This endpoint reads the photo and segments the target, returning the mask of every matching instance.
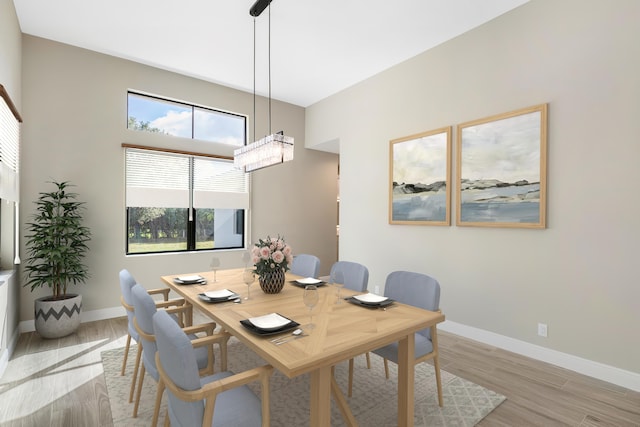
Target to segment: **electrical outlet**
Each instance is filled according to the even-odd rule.
[[[375,286],[374,291],[375,294],[379,295],[380,290],[379,286]]]
[[[539,323],[538,324],[538,335],[546,338],[548,335],[548,328],[547,324]]]

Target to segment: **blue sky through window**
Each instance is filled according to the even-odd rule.
[[[243,116],[220,112],[212,109],[201,108],[148,96],[128,93],[128,116],[136,119],[138,123],[149,122],[149,127],[160,129],[163,133],[175,136],[212,141],[241,147],[245,143],[246,123],[246,118]],[[195,117],[192,122],[192,114],[195,109]]]

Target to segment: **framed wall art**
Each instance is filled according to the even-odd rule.
[[[457,128],[457,193],[456,225],[461,226],[540,228],[546,228],[546,167],[547,145],[547,104],[543,104],[461,124]]]
[[[396,139],[390,141],[390,174],[389,197],[389,224],[426,225],[450,225],[450,200],[451,126]]]

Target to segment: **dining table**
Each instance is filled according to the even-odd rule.
[[[318,284],[318,301],[311,311],[303,302],[304,287],[296,281],[304,279],[287,271],[285,278],[285,284],[280,292],[271,294],[262,291],[257,280],[248,288],[243,279],[243,268],[213,271],[191,272],[162,276],[162,282],[211,319],[271,365],[290,378],[309,373],[310,381],[310,407],[309,420],[312,427],[329,426],[331,418],[331,396],[333,396],[347,424],[351,426],[358,425],[334,377],[333,367],[337,364],[394,342],[398,342],[397,426],[414,426],[414,333],[444,321],[444,315],[397,302],[383,308],[352,304],[345,299],[359,293],[343,288],[339,288],[323,282]],[[256,331],[243,325],[241,321],[274,313],[297,322],[306,334],[298,339],[290,340],[280,346],[272,342],[273,336],[256,334]],[[240,294],[241,304],[235,299],[219,303],[213,303],[203,300],[199,294],[225,290]],[[203,284],[185,284],[180,279],[189,276],[201,276]],[[312,320],[313,330],[307,326]],[[250,290],[250,299],[244,299]]]

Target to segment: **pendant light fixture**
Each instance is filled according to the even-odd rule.
[[[268,90],[268,109],[269,135],[243,147],[234,150],[234,166],[239,169],[249,172],[288,161],[293,160],[294,154],[294,137],[285,136],[282,131],[274,133],[271,130],[271,33],[270,4],[272,0],[257,0],[253,5],[249,11],[250,15],[254,17],[254,34],[253,83],[253,136],[255,141],[256,103],[256,91],[255,87],[256,73],[256,18],[269,6],[269,14],[268,31],[269,35],[268,44],[269,48],[268,55],[268,67],[269,71],[268,78],[269,83]]]

